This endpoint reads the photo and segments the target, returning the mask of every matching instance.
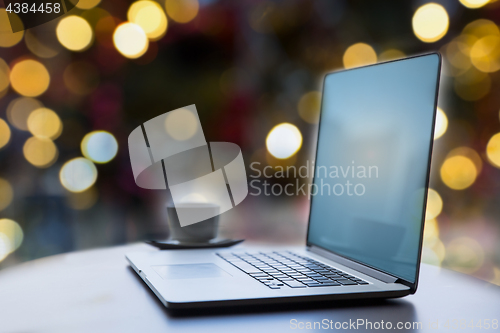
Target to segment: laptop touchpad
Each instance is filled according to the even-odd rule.
[[[216,265],[212,263],[206,263],[202,264],[189,264],[167,265],[151,266],[163,279],[191,279],[212,278],[227,277],[231,275]]]

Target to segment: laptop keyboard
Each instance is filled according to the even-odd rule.
[[[267,286],[272,289],[280,289],[284,287],[298,288],[315,287],[349,286],[354,285],[366,285],[370,283],[346,273],[340,270],[307,257],[300,256],[288,251],[282,252],[272,252],[266,253],[262,252],[228,253],[217,253],[217,255],[228,262]]]

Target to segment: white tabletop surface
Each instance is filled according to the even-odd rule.
[[[0,332],[93,332],[245,332],[266,332],[299,331],[299,323],[316,322],[343,323],[360,319],[374,323],[383,321],[395,325],[399,322],[422,322],[422,328],[413,330],[418,332],[437,331],[428,326],[439,324],[439,331],[456,332],[498,332],[491,326],[495,320],[500,320],[500,287],[479,280],[465,275],[423,264],[417,294],[400,299],[371,303],[333,303],[329,306],[305,306],[289,309],[242,310],[234,309],[229,312],[207,314],[200,310],[187,315],[175,315],[166,310],[149,289],[127,264],[123,254],[134,251],[157,251],[144,243],[124,246],[70,253],[39,259],[0,271]],[[366,331],[364,325],[355,331]],[[470,328],[471,320],[476,329]],[[484,328],[489,321],[490,329]],[[483,328],[478,328],[479,319]]]

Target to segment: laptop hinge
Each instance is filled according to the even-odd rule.
[[[326,258],[339,263],[345,266],[384,282],[388,283],[392,283],[397,282],[398,278],[363,265],[355,262],[346,258],[339,256],[321,248],[311,245],[307,249],[312,252],[322,256]]]

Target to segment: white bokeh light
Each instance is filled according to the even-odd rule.
[[[110,133],[105,131],[95,131],[87,134],[83,139],[81,145],[81,149],[83,154],[86,158],[91,160],[97,163],[106,163],[112,160],[116,156],[118,149],[118,145],[117,141],[114,136]]]
[[[437,139],[441,137],[446,132],[448,125],[448,120],[446,115],[442,109],[438,107],[437,110],[436,118],[434,135],[434,139]]]
[[[89,160],[80,156],[79,158],[75,158],[65,163],[61,169],[60,174],[60,180],[62,185],[68,190],[72,192],[82,192],[91,187],[95,182],[97,178],[97,170],[94,164]]]
[[[266,139],[266,146],[269,153],[275,157],[279,159],[284,159],[288,158],[292,156],[301,148],[302,142],[302,137],[301,133],[297,127],[289,123],[283,123],[274,127],[269,133]]]

